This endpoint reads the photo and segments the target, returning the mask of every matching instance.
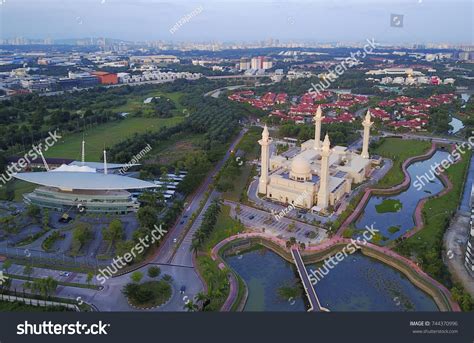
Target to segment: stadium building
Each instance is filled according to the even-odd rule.
[[[67,213],[73,210],[80,212],[124,214],[137,211],[139,207],[139,203],[130,191],[141,191],[157,187],[155,184],[126,176],[108,173],[106,158],[104,154],[103,172],[98,172],[96,168],[90,168],[91,162],[84,165],[63,165],[58,168],[44,172],[28,172],[15,174],[14,178],[39,185],[33,192],[23,195],[26,203],[53,210]]]

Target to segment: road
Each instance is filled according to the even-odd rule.
[[[191,221],[191,214],[198,210],[201,202],[205,199],[206,194],[215,177],[220,170],[231,155],[231,150],[232,152],[248,129],[244,127],[233,142],[223,158],[218,162],[213,170],[207,177],[195,193],[191,201],[180,216],[176,224],[165,237],[160,246],[159,250],[151,262],[157,263],[181,265],[188,266],[192,266],[192,256],[189,251],[190,243],[190,239],[195,230],[199,227],[199,223],[200,217],[204,212],[210,202],[215,197],[217,193],[213,192],[209,198],[205,206],[203,211],[199,214],[197,219],[187,234],[185,233],[185,229]],[[175,260],[179,263],[174,263]]]

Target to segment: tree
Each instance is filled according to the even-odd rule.
[[[81,246],[85,244],[92,236],[92,232],[90,231],[86,225],[80,225],[75,228],[73,232],[73,239],[78,242]]]
[[[89,286],[91,284],[94,274],[92,272],[88,272],[86,280],[86,282]]]
[[[41,212],[39,207],[31,204],[31,205],[28,206],[26,213],[30,218],[35,218],[39,216]]]
[[[195,305],[193,301],[190,300],[185,303],[184,308],[185,309],[189,312],[194,312],[198,310],[198,306],[196,304]]]
[[[33,273],[34,270],[32,266],[28,265],[26,265],[23,270],[23,274],[29,278],[30,278],[30,277]]]
[[[201,245],[201,244],[197,239],[193,239],[191,243],[191,247],[190,248],[192,252],[193,252],[196,256],[198,252]]]
[[[160,268],[156,266],[153,266],[148,269],[148,276],[154,278],[158,277],[159,276],[161,272]]]
[[[51,277],[46,277],[48,278],[36,279],[31,283],[31,290],[35,293],[40,294],[47,298],[49,298],[56,290],[59,282]]]
[[[155,209],[150,206],[146,206],[140,208],[137,213],[137,218],[139,222],[141,227],[146,228],[150,231],[156,223],[157,221],[157,217]]]
[[[133,282],[137,284],[141,281],[143,277],[143,273],[139,271],[136,271],[132,273],[130,277]]]
[[[106,240],[110,242],[110,244],[114,244],[117,240],[122,240],[124,236],[124,231],[122,222],[118,219],[113,219],[110,224],[108,228],[104,228],[102,231],[103,236],[104,240]]]
[[[12,265],[12,262],[10,260],[6,260],[3,264],[3,269],[4,269],[7,274],[9,269]]]
[[[208,300],[208,296],[202,292],[200,292],[196,294],[194,298],[197,302],[201,303],[201,305],[206,301]]]
[[[164,274],[163,276],[163,280],[167,282],[171,283],[173,280],[172,276],[168,274]]]
[[[49,213],[48,209],[44,209],[43,211],[42,224],[44,230],[48,229],[49,219]]]

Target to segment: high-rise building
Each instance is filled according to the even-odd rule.
[[[242,57],[240,60],[239,69],[242,70],[246,70],[251,69],[251,63],[249,58]]]
[[[267,70],[267,69],[271,69],[273,66],[273,61],[268,57],[264,57],[262,67],[262,69]]]
[[[263,65],[264,57],[262,56],[256,56],[258,57],[253,57],[251,60],[251,69],[263,69]]]

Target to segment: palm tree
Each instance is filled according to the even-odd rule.
[[[194,312],[198,310],[198,306],[197,305],[193,303],[194,302],[190,300],[185,303],[184,308],[185,309],[189,312]]]
[[[208,299],[207,295],[202,292],[200,292],[196,294],[194,298],[196,301],[201,303],[201,305]]]
[[[200,229],[196,231],[195,236],[197,237],[195,237],[200,244],[205,240],[206,236],[205,232],[202,230]]]
[[[196,256],[201,245],[201,244],[197,239],[193,239],[191,245],[190,249],[195,255]]]

